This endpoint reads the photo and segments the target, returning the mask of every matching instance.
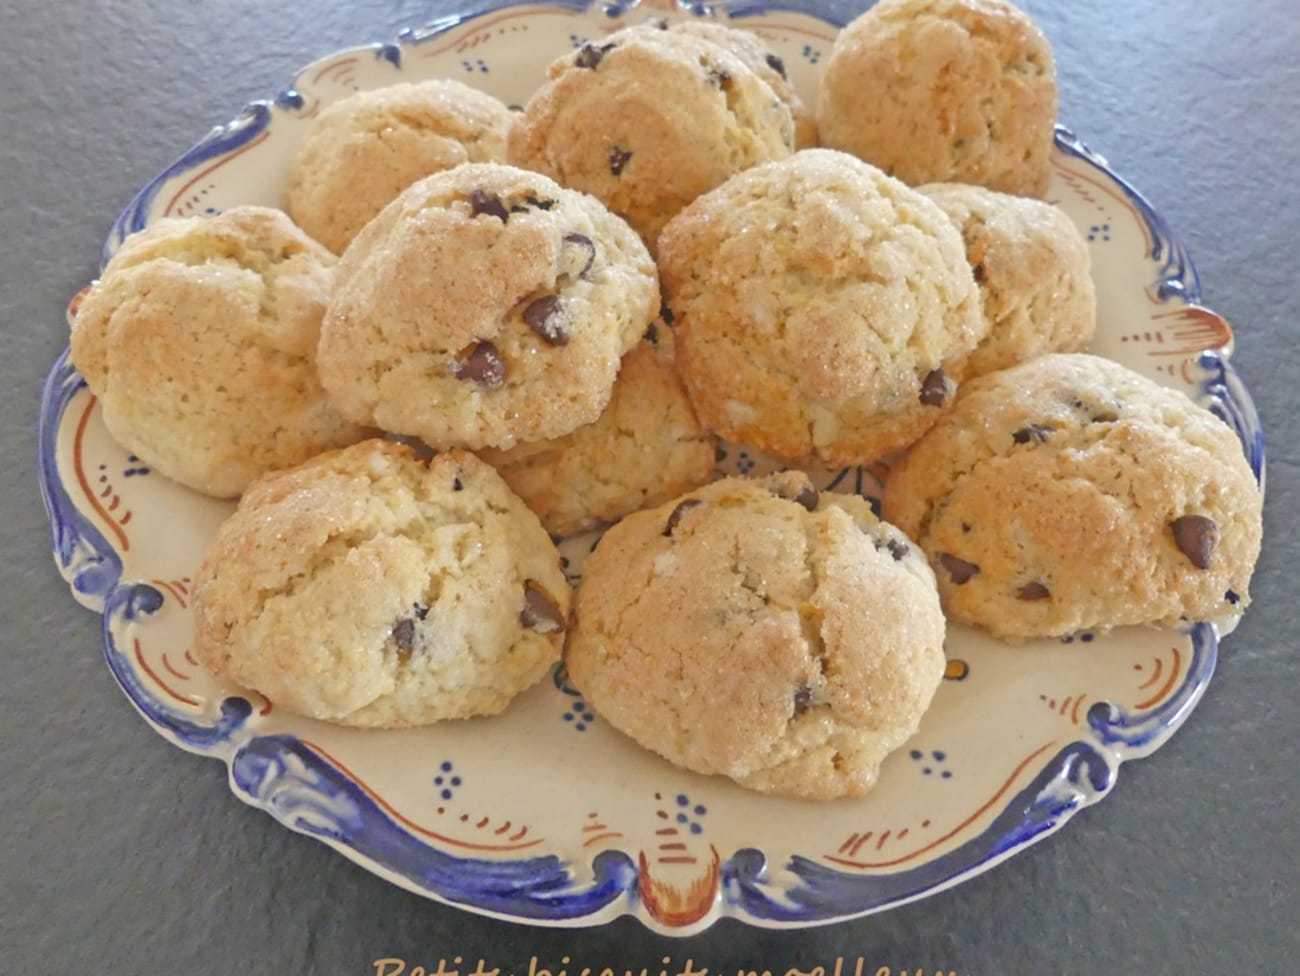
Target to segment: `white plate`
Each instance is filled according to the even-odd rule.
[[[610,730],[558,672],[496,717],[399,732],[351,731],[295,717],[204,674],[190,655],[189,585],[208,540],[231,506],[179,489],[122,450],[105,433],[96,404],[64,354],[47,380],[40,423],[41,481],[51,518],[54,554],[78,601],[104,616],[106,658],[114,676],[145,719],[174,745],[225,761],[234,793],[296,831],[317,837],[377,874],[416,892],[483,914],[549,925],[582,927],[630,913],[654,929],[679,935],[699,931],[725,915],[770,928],[803,926],[870,913],[940,890],[986,869],[1048,835],[1113,788],[1120,764],[1158,749],[1189,715],[1214,670],[1218,635],[1208,623],[1185,631],[1135,630],[1010,647],[956,627],[950,633],[948,673],[916,739],[886,762],[878,788],[864,800],[817,804],[763,796],[722,781],[679,771]],[[389,45],[354,48],[313,63],[285,91],[212,132],[139,193],[114,226],[104,257],[129,233],[163,216],[211,213],[239,203],[279,204],[292,153],[318,107],[361,88],[441,76],[463,79],[515,104],[527,100],[552,57],[626,23],[662,12],[576,5],[515,7],[445,20]],[[1258,475],[1263,469],[1263,441],[1253,405],[1228,362],[1232,335],[1222,318],[1197,305],[1200,285],[1185,252],[1150,206],[1069,132],[1059,130],[1051,195],[1089,237],[1098,289],[1100,331],[1092,349],[1186,393],[1213,409],[1237,432]],[[802,13],[752,4],[723,16],[760,34],[784,59],[797,86],[810,99],[837,27]],[[871,472],[853,468],[821,479],[839,490],[873,491]],[[746,473],[762,468],[762,458],[732,446],[722,467]]]

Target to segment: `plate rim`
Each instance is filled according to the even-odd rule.
[[[762,880],[768,857],[753,849],[740,849],[721,866],[716,903],[707,915],[681,925],[658,918],[636,891],[637,866],[625,850],[604,851],[591,860],[592,880],[579,891],[558,857],[532,858],[512,876],[506,861],[458,861],[493,867],[488,887],[422,884],[367,855],[358,837],[304,800],[303,776],[319,776],[312,789],[325,789],[340,770],[298,738],[276,734],[233,739],[253,710],[245,698],[226,698],[215,725],[179,724],[149,706],[150,693],[140,685],[115,636],[116,629],[161,607],[162,595],[148,583],[123,579],[122,555],[72,498],[59,472],[57,439],[65,412],[85,387],[64,349],[42,384],[37,444],[38,478],[47,513],[53,559],[77,602],[102,616],[102,649],[109,669],[128,700],[154,730],[179,748],[225,761],[231,792],[292,830],[321,840],[370,872],[424,897],[506,921],[564,927],[597,925],[628,914],[662,935],[691,936],[724,916],[769,929],[830,924],[883,911],[947,889],[989,869],[1061,829],[1074,815],[1108,795],[1123,764],[1149,755],[1179,729],[1208,686],[1217,659],[1218,633],[1211,624],[1196,624],[1186,632],[1195,652],[1188,676],[1159,722],[1133,722],[1115,706],[1098,703],[1088,712],[1088,724],[1098,741],[1075,740],[1064,746],[977,837],[914,870],[887,875],[851,875],[795,854],[784,868],[806,886],[773,893]],[[1265,440],[1254,402],[1233,365],[1231,331],[1222,317],[1201,305],[1201,282],[1185,245],[1141,193],[1064,125],[1056,126],[1056,149],[1095,168],[1125,195],[1150,233],[1151,296],[1158,304],[1195,309],[1223,324],[1229,340],[1199,353],[1197,397],[1236,432],[1262,490],[1265,482]],[[172,178],[247,145],[272,124],[275,108],[291,108],[301,96],[291,84],[271,98],[252,101],[228,122],[215,127],[142,187],[117,217],[101,251],[101,268],[126,235],[145,225],[153,200]],[[557,0],[551,3],[509,3],[441,18],[423,27],[401,30],[395,41],[346,47],[308,63],[295,74],[295,83],[315,66],[349,53],[367,53],[400,65],[405,52],[503,10],[600,14],[613,23],[642,6],[634,2],[599,4],[594,0]],[[837,29],[843,24],[793,4],[745,2],[695,6],[677,12],[695,18],[717,14],[728,21],[765,15],[800,15]],[[356,821],[369,831],[393,831],[428,848],[376,810]],[[932,869],[979,843],[982,855],[936,880],[947,868]],[[543,897],[501,899],[494,889],[504,880]],[[825,891],[863,897],[847,908],[826,903]],[[303,762],[306,772],[283,770],[288,756]],[[882,897],[882,880],[894,883]]]

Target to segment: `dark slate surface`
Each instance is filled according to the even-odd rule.
[[[175,751],[144,726],[113,684],[99,656],[97,620],[74,606],[51,562],[34,470],[36,411],[41,380],[66,341],[63,305],[93,275],[108,224],[134,191],[207,128],[286,82],[299,65],[342,46],[376,40],[455,9],[453,3],[394,0],[318,4],[244,0],[197,4],[175,0],[9,3],[0,12],[0,242],[0,328],[0,444],[0,669],[0,973],[74,974],[375,973],[374,959],[398,956],[434,971],[441,957],[522,975],[535,965],[579,976],[583,967],[677,972],[689,959],[716,974],[757,967],[778,972],[864,958],[863,972],[948,969],[966,974],[1293,972],[1300,915],[1300,834],[1296,819],[1300,616],[1290,564],[1297,559],[1300,268],[1294,195],[1300,171],[1300,32],[1293,0],[1028,3],[1054,44],[1061,73],[1063,118],[1151,198],[1185,240],[1200,268],[1206,301],[1237,326],[1237,363],[1255,395],[1270,443],[1266,546],[1254,585],[1256,604],[1222,653],[1218,674],[1190,723],[1157,756],[1125,767],[1113,794],[1050,840],[960,887],[880,916],[787,934],[723,923],[685,942],[660,938],[628,919],[591,931],[542,930],[482,919],[407,895],[231,798],[219,765]]]

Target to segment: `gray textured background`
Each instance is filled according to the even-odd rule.
[[[1300,624],[1292,566],[1300,555],[1296,512],[1300,345],[1295,195],[1300,169],[1300,37],[1295,0],[1025,3],[1055,44],[1062,85],[1061,116],[1150,198],[1186,242],[1201,271],[1206,302],[1235,323],[1238,365],[1256,397],[1270,447],[1266,545],[1254,586],[1255,605],[1221,654],[1218,674],[1190,723],[1155,758],[1125,767],[1113,795],[1046,842],[956,889],[878,916],[814,930],[780,934],[724,923],[686,942],[659,938],[630,920],[579,932],[536,929],[482,919],[405,894],[231,798],[220,765],[178,752],[148,729],[117,690],[100,657],[97,619],[75,607],[51,560],[33,463],[39,384],[66,341],[65,301],[94,275],[108,225],[134,191],[213,124],[284,85],[298,66],[340,47],[382,39],[457,8],[453,3],[365,0],[337,3],[60,0],[48,3],[6,3],[0,13],[0,248],[0,457],[0,798],[0,973],[72,974],[373,973],[376,957],[397,956],[429,967],[457,955],[524,974],[534,954],[542,966],[650,968],[692,960],[716,973],[757,966],[779,972],[863,956],[868,972],[941,967],[969,974],[1294,972],[1300,919],[1300,831],[1297,827],[1299,712],[1294,706]],[[824,3],[844,17],[857,7]]]

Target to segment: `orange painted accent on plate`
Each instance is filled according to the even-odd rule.
[[[658,863],[665,864],[693,864],[698,863],[698,858],[691,856],[664,856],[658,858]]]
[[[1181,653],[1175,645],[1172,649],[1174,660],[1169,677],[1164,686],[1152,697],[1134,706],[1137,710],[1145,709],[1163,700],[1172,689],[1178,677],[1181,667]]]
[[[537,10],[516,10],[491,19],[476,27],[474,31],[466,36],[452,41],[444,45],[421,52],[421,57],[427,59],[450,51],[461,52],[478,45],[481,33],[489,31],[493,27],[504,22],[522,17],[537,17]],[[548,10],[548,14],[553,13],[560,16],[571,17],[578,17],[576,13],[570,11],[556,10],[552,11]]]
[[[1076,700],[1071,714],[1072,724],[1079,725],[1079,711],[1082,704],[1086,699],[1086,695],[1080,695]]]
[[[855,857],[858,851],[867,840],[873,836],[874,831],[867,831],[859,837],[857,841],[854,843],[849,852],[849,857]]]
[[[638,886],[643,903],[651,917],[670,927],[684,927],[700,920],[710,911],[719,890],[720,858],[715,847],[710,845],[711,861],[705,873],[684,889],[657,880],[653,875],[649,862],[643,850],[639,855]],[[670,859],[662,859],[662,863],[667,863]]]
[[[879,838],[875,846],[876,850],[881,850],[893,831],[887,829]]]
[[[1156,683],[1163,671],[1163,659],[1158,657],[1155,660],[1155,667],[1154,672],[1150,679],[1138,687],[1140,691]]]
[[[686,843],[675,842],[677,843],[667,843],[658,845],[660,850],[677,850],[684,851],[688,849]]]
[[[1064,716],[1070,705],[1074,700],[1074,696],[1068,696],[1061,704],[1057,714]]]
[[[1144,253],[1150,255],[1154,243],[1146,223],[1138,209],[1127,199],[1116,194],[1110,186],[1089,176],[1070,170],[1058,165],[1058,169],[1064,175],[1092,185],[1105,195],[1117,201],[1133,215],[1143,236],[1145,245]],[[1086,192],[1076,190],[1086,197]],[[1067,177],[1066,183],[1071,182]]]
[[[171,697],[184,704],[193,707],[201,706],[201,701],[181,694],[167,685],[149,665],[144,658],[141,646],[138,638],[133,638],[133,646],[135,661],[149,678]]]
[[[616,839],[625,836],[621,833],[612,831],[593,836],[585,840],[582,845],[585,848],[602,841],[609,839]]]
[[[191,652],[188,648],[184,653],[184,657],[187,662],[192,665],[197,666],[198,664],[197,660],[193,657]]]
[[[893,867],[910,861],[945,842],[965,829],[993,806],[1011,786],[1027,766],[1042,753],[1056,745],[1053,740],[1038,748],[1021,761],[994,795],[966,819],[947,833],[926,845],[906,855],[889,861],[873,862],[865,862],[855,861],[831,855],[822,855],[826,860],[849,867],[860,868],[878,868]]]
[[[270,135],[270,131],[266,131],[246,145],[235,151],[221,158],[191,178],[170,200],[163,212],[163,216],[170,216],[177,203],[194,184],[219,168],[264,142]]]
[[[500,835],[506,833],[512,826],[511,821],[507,821],[500,827],[492,832],[496,835]]]
[[[187,602],[184,595],[176,586],[169,582],[152,578],[151,584],[165,589],[173,595],[183,609],[187,608]]]
[[[394,819],[410,830],[443,843],[470,850],[487,851],[508,851],[525,849],[541,843],[541,837],[523,844],[513,844],[509,845],[476,843],[462,841],[434,831],[419,824],[400,813],[386,800],[359,778],[353,771],[316,743],[305,739],[300,739],[301,744],[315,752],[354,782],[379,806]],[[517,835],[508,839],[513,841],[528,831],[526,827]]]
[[[92,395],[89,399],[86,407],[79,419],[74,437],[73,454],[74,468],[79,486],[85,496],[102,520],[106,522],[117,538],[122,552],[130,551],[129,541],[124,531],[110,516],[95,497],[82,464],[82,451],[85,431],[92,411],[97,399]]]
[[[162,656],[162,662],[165,669],[180,680],[184,681],[189,680],[189,676],[177,670],[170,662],[165,651]]]
[[[323,80],[326,76],[340,69],[348,67],[356,63],[358,59],[355,57],[351,57],[333,63],[321,68],[313,79],[313,83],[318,83]]]

